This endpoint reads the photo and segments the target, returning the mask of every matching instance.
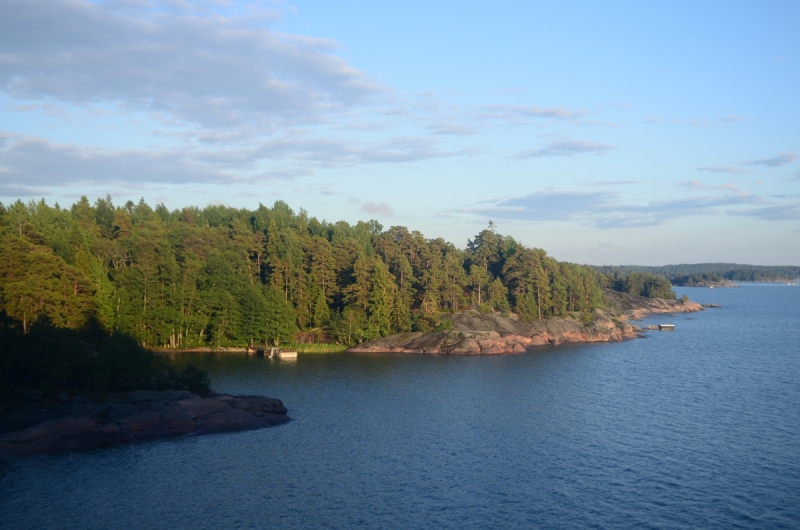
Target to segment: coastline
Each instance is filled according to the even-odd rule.
[[[629,320],[638,320],[654,314],[664,314],[694,312],[704,310],[701,305],[690,301],[682,302],[677,300],[653,299],[611,291],[605,291],[608,306],[605,311],[595,310],[590,323],[583,323],[577,314],[561,317],[522,322],[514,315],[482,314],[474,310],[451,315],[455,329],[448,331],[403,333],[380,338],[351,347],[346,352],[359,354],[400,353],[418,353],[438,355],[487,355],[524,353],[530,347],[575,343],[616,342],[641,337],[644,330],[631,324]]]
[[[261,348],[233,347],[221,347],[215,348],[201,347],[195,348],[152,348],[151,351],[157,355],[168,355],[190,353],[229,353],[238,354],[245,353],[253,355]],[[292,343],[281,347],[293,349],[299,353],[306,354],[316,354],[337,353],[346,350],[346,346],[333,343]]]

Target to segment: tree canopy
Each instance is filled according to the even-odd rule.
[[[510,237],[499,234],[492,223],[468,242],[464,251],[440,238],[430,239],[399,225],[385,229],[376,221],[350,223],[321,221],[280,201],[251,210],[214,205],[205,208],[189,207],[170,211],[161,204],[153,208],[143,200],[117,205],[108,197],[91,202],[84,197],[67,209],[43,201],[0,206],[0,309],[23,324],[23,332],[42,315],[57,327],[80,329],[93,319],[111,333],[122,332],[136,339],[141,346],[177,348],[259,345],[277,345],[291,341],[295,332],[322,329],[342,343],[350,344],[397,332],[435,329],[448,314],[472,307],[484,311],[514,311],[526,320],[590,311],[603,305],[602,286],[621,287],[589,267],[557,261],[541,249],[525,247]],[[622,288],[649,296],[669,296],[669,286],[631,275]]]

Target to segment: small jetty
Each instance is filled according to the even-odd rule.
[[[647,325],[643,326],[643,329],[648,330],[671,331],[675,330],[675,324],[659,324],[657,325]]]
[[[272,348],[248,348],[248,354],[251,355],[260,356],[274,359],[285,360],[297,360],[297,352],[295,349],[274,347]]]

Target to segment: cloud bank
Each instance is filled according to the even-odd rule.
[[[744,165],[754,166],[755,165],[761,165],[769,167],[778,167],[786,165],[798,159],[797,155],[793,153],[781,153],[773,157],[764,159],[760,159],[743,162]]]
[[[173,2],[148,2],[131,11],[81,0],[6,0],[0,3],[0,86],[15,99],[46,103],[60,102],[76,105],[111,104],[150,112],[165,119],[173,119],[203,127],[227,127],[251,123],[262,125],[286,121],[318,121],[328,112],[367,102],[386,90],[331,52],[334,44],[326,40],[285,35],[250,23],[246,17],[224,16],[211,12],[175,10]]]
[[[444,151],[435,142],[421,138],[398,137],[374,144],[297,135],[271,140],[257,140],[246,145],[210,150],[188,146],[157,150],[116,150],[57,144],[40,139],[7,134],[0,140],[0,185],[9,185],[21,182],[35,186],[122,182],[154,182],[180,184],[197,183],[253,182],[311,174],[316,169],[374,163],[415,163],[423,160],[461,155],[466,151]]]
[[[694,197],[648,202],[644,204],[634,204],[624,201],[619,193],[609,191],[587,192],[559,191],[539,191],[524,196],[497,200],[490,206],[483,206],[461,209],[460,213],[469,213],[495,219],[509,219],[541,222],[546,221],[574,221],[604,229],[617,228],[632,228],[659,225],[673,219],[698,215],[718,215],[732,212],[720,210],[725,207],[761,204],[766,200],[752,194],[740,192],[714,196]],[[759,209],[739,211],[736,215],[749,215],[765,219],[791,218],[791,207],[764,207]],[[729,187],[719,187],[724,191],[730,191]]]
[[[589,153],[602,154],[616,147],[616,146],[578,140],[563,140],[553,142],[542,148],[523,151],[515,155],[514,158],[521,159],[540,157],[571,157],[577,155]]]

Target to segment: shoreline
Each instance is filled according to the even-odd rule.
[[[417,332],[397,334],[373,340],[349,348],[346,352],[359,354],[406,353],[418,353],[438,355],[479,355],[520,354],[535,346],[555,346],[563,344],[602,342],[615,342],[642,337],[644,330],[631,324],[629,320],[639,320],[655,314],[667,314],[703,311],[703,307],[695,302],[661,299],[651,299],[619,292],[605,291],[608,305],[605,311],[595,310],[590,323],[583,323],[578,314],[567,316],[521,322],[515,315],[481,314],[474,310],[456,314],[450,317],[454,325],[454,330],[425,333]]]
[[[88,396],[74,396],[66,403],[41,403],[17,406],[0,412],[0,458],[82,451],[140,441],[267,428],[289,422],[288,411],[280,400],[257,395],[232,395],[212,392],[208,397],[204,398],[186,391],[160,391],[141,390],[128,393],[109,396],[107,400],[98,403]]]
[[[150,350],[157,355],[168,355],[186,353],[226,353],[239,354],[246,353],[252,355],[259,349],[243,347],[223,347],[217,348],[199,347],[197,348],[178,348],[174,349],[166,348],[151,348]],[[297,344],[290,344],[284,347],[293,349],[299,353],[306,354],[317,354],[338,353],[346,350],[347,346],[343,345],[321,343],[301,343]]]

